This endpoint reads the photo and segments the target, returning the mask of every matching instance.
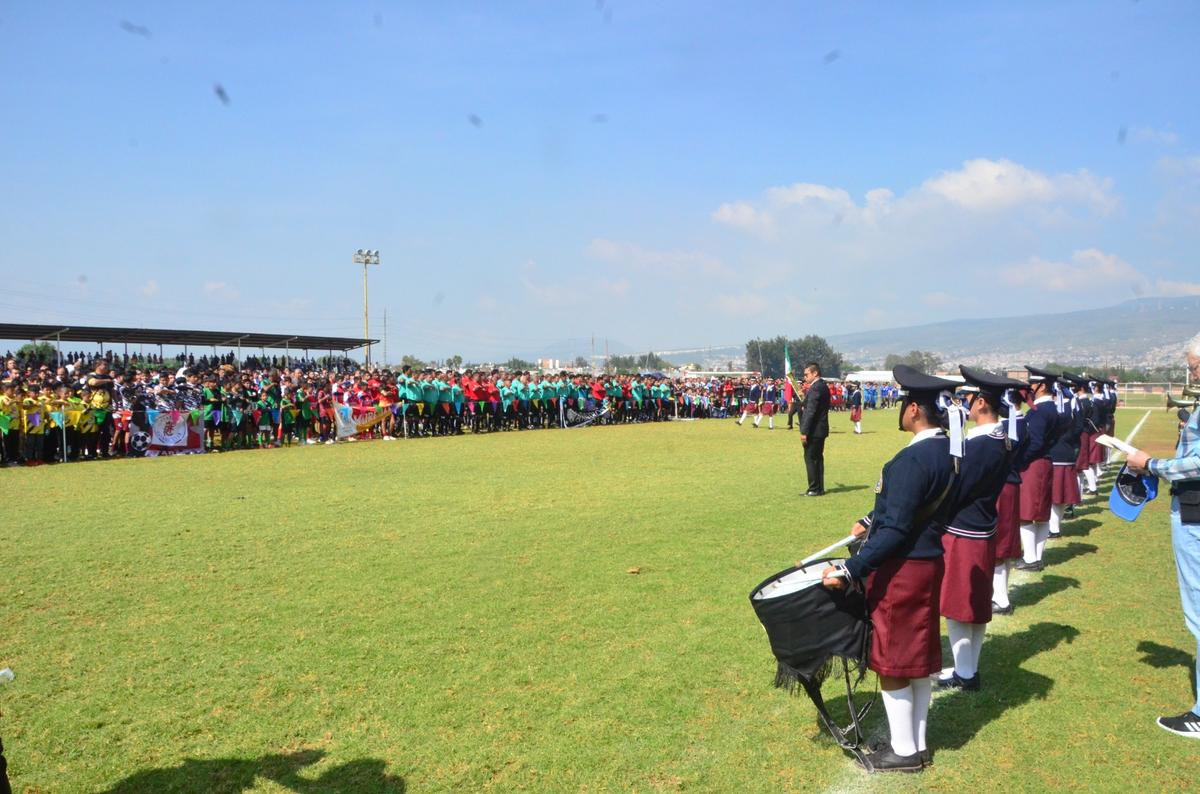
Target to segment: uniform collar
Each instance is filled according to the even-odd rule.
[[[920,442],[937,436],[943,433],[942,428],[931,428],[918,432],[914,436],[907,446],[912,446]]]
[[[1034,400],[1034,405],[1036,405],[1048,402],[1054,402],[1054,396],[1043,396]]]
[[[976,426],[969,430],[966,437],[970,439],[990,434],[996,430],[1001,424],[1001,422],[996,422]]]

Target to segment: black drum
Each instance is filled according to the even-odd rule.
[[[799,684],[817,708],[821,721],[842,747],[857,754],[864,735],[860,724],[873,702],[873,698],[862,708],[855,707],[853,692],[865,675],[870,638],[870,627],[865,599],[861,592],[850,590],[832,590],[821,585],[822,571],[838,559],[813,561],[803,568],[794,567],[771,576],[750,593],[751,604],[766,633],[777,664],[774,686],[794,691]],[[843,729],[829,714],[821,694],[821,685],[834,667],[835,659],[845,680],[850,722]]]

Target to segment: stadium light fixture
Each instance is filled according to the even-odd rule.
[[[370,366],[371,350],[369,342],[368,295],[368,267],[372,265],[380,266],[380,256],[378,250],[362,249],[357,249],[352,259],[353,263],[363,265],[363,297],[364,343],[366,350],[366,364]]]

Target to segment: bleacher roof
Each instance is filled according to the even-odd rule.
[[[239,332],[52,325],[8,324],[0,323],[0,339],[13,340],[77,342],[212,347],[283,348],[310,350],[334,350],[343,352],[378,343],[378,339],[364,340],[360,338]]]

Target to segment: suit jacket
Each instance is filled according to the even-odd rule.
[[[824,380],[818,379],[809,387],[800,420],[799,429],[801,434],[815,438],[827,438],[829,434],[828,414],[830,405],[830,391]]]

